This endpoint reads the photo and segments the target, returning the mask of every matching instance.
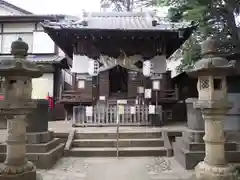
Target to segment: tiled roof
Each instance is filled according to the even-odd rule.
[[[55,56],[49,55],[28,55],[27,58],[27,60],[38,63],[57,63],[61,61],[65,58],[64,56],[60,56],[56,55]],[[0,55],[0,61],[6,59],[10,58],[11,60],[12,56],[13,55]]]
[[[88,14],[88,16],[76,21],[56,23],[50,22],[44,22],[42,26],[57,29],[96,29],[119,30],[168,30],[166,31],[173,30],[184,29],[192,26],[192,23],[188,22],[176,23],[172,23],[155,16],[153,13],[145,12],[113,12],[109,13],[103,12],[94,12],[96,13],[92,13]],[[153,21],[154,21],[158,22],[156,26],[153,25]]]

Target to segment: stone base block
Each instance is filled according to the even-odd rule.
[[[49,169],[63,156],[64,148],[65,145],[63,144],[59,144],[53,149],[51,149],[51,151],[44,153],[26,153],[26,157],[27,159],[35,164],[37,168],[42,169]],[[0,162],[4,162],[5,158],[6,158],[6,154],[5,152],[1,152],[0,155]]]
[[[52,168],[55,164],[63,155],[65,145],[63,144],[59,144],[59,145],[50,151],[46,153],[27,153],[26,155],[27,159],[31,161],[35,164],[37,168],[42,169],[48,169]]]
[[[0,175],[0,180],[37,180],[37,175],[35,170],[32,171],[28,172],[26,172],[21,174],[13,175]]]
[[[51,131],[47,131],[45,132],[31,133],[27,133],[26,137],[27,136],[26,140],[27,138],[27,142],[25,143],[30,144],[37,144],[46,143],[52,140],[53,138],[53,134],[55,134]]]
[[[204,143],[203,137],[205,134],[205,132],[203,131],[197,131],[188,129],[187,131],[183,132],[183,138],[189,142],[195,142]]]
[[[238,180],[238,174],[235,168],[232,166],[227,165],[223,167],[219,167],[211,166],[205,163],[206,162],[201,162],[196,166],[195,170],[196,172],[196,179],[199,180]]]
[[[48,169],[52,167],[57,161],[59,158],[63,156],[64,148],[64,144],[62,143],[60,138],[52,138],[54,137],[52,132],[41,132],[39,133],[27,133],[27,141],[28,141],[26,145],[26,155],[27,159],[33,162],[37,167],[37,168],[44,169]],[[2,162],[5,160],[6,146],[5,144],[0,144],[0,162]]]
[[[176,138],[176,142],[173,143],[173,150],[175,159],[186,169],[189,170],[194,169],[194,168],[199,162],[204,160],[205,154],[205,149],[204,151],[203,146],[196,143],[196,144],[189,142],[188,147],[188,149],[184,143],[186,143],[181,137],[180,138]],[[237,145],[235,145],[231,143],[227,143],[225,144],[226,150],[226,158],[228,162],[233,163],[239,163],[240,161],[240,151],[236,149],[233,148]],[[202,149],[196,150],[197,147]]]

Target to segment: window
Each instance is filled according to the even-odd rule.
[[[4,34],[2,35],[1,48],[1,53],[6,54],[10,54],[11,52],[11,45],[13,41],[16,41],[20,36],[24,42],[25,41],[28,44],[29,48],[28,53],[32,53],[33,39],[33,34],[31,33],[18,33],[14,34]]]
[[[207,79],[200,79],[200,90],[209,88],[209,80]]]
[[[84,89],[85,87],[85,80],[78,80],[78,88],[80,89]]]
[[[67,84],[72,85],[72,74],[69,72],[65,70],[62,70],[62,75],[64,82],[69,83]]]
[[[222,86],[222,80],[220,79],[215,79],[213,80],[214,90],[220,90]]]

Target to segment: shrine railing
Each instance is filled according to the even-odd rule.
[[[144,126],[151,125],[152,123],[152,117],[154,116],[156,117],[158,121],[163,121],[162,112],[160,105],[158,108],[154,107],[156,109],[149,109],[149,106],[139,105],[132,106],[128,105],[122,105],[120,110],[118,105],[108,105],[102,104],[104,105],[88,106],[75,106],[73,109],[73,125],[76,126],[116,126],[118,122],[119,126],[132,126],[130,125],[139,126]]]

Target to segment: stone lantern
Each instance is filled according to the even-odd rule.
[[[7,118],[7,135],[6,144],[7,148],[6,157],[5,161],[3,165],[0,169],[0,180],[20,179],[23,180],[32,180],[36,179],[36,168],[34,164],[26,160],[25,156],[26,150],[26,122],[25,122],[27,114],[31,112],[35,107],[36,109],[36,104],[31,100],[32,86],[32,78],[37,78],[42,76],[41,68],[36,66],[36,64],[26,60],[27,53],[28,49],[28,45],[20,38],[13,42],[11,46],[11,53],[14,57],[4,60],[0,61],[0,76],[4,78],[4,101],[1,101],[0,106],[0,113],[5,115]]]
[[[219,56],[218,54],[216,41],[212,38],[208,38],[202,45],[202,52],[203,58],[196,63],[193,70],[192,70],[187,73],[191,76],[198,77],[197,89],[199,94],[198,100],[194,103],[194,107],[200,109],[205,123],[205,134],[203,138],[205,143],[205,157],[204,161],[199,163],[195,168],[196,172],[196,178],[203,180],[235,180],[237,177],[236,173],[235,168],[227,164],[225,157],[224,142],[225,144],[224,131],[224,126],[223,121],[227,112],[231,107],[227,99],[227,91],[226,76],[229,75],[235,71],[235,61],[228,62],[225,58]]]

